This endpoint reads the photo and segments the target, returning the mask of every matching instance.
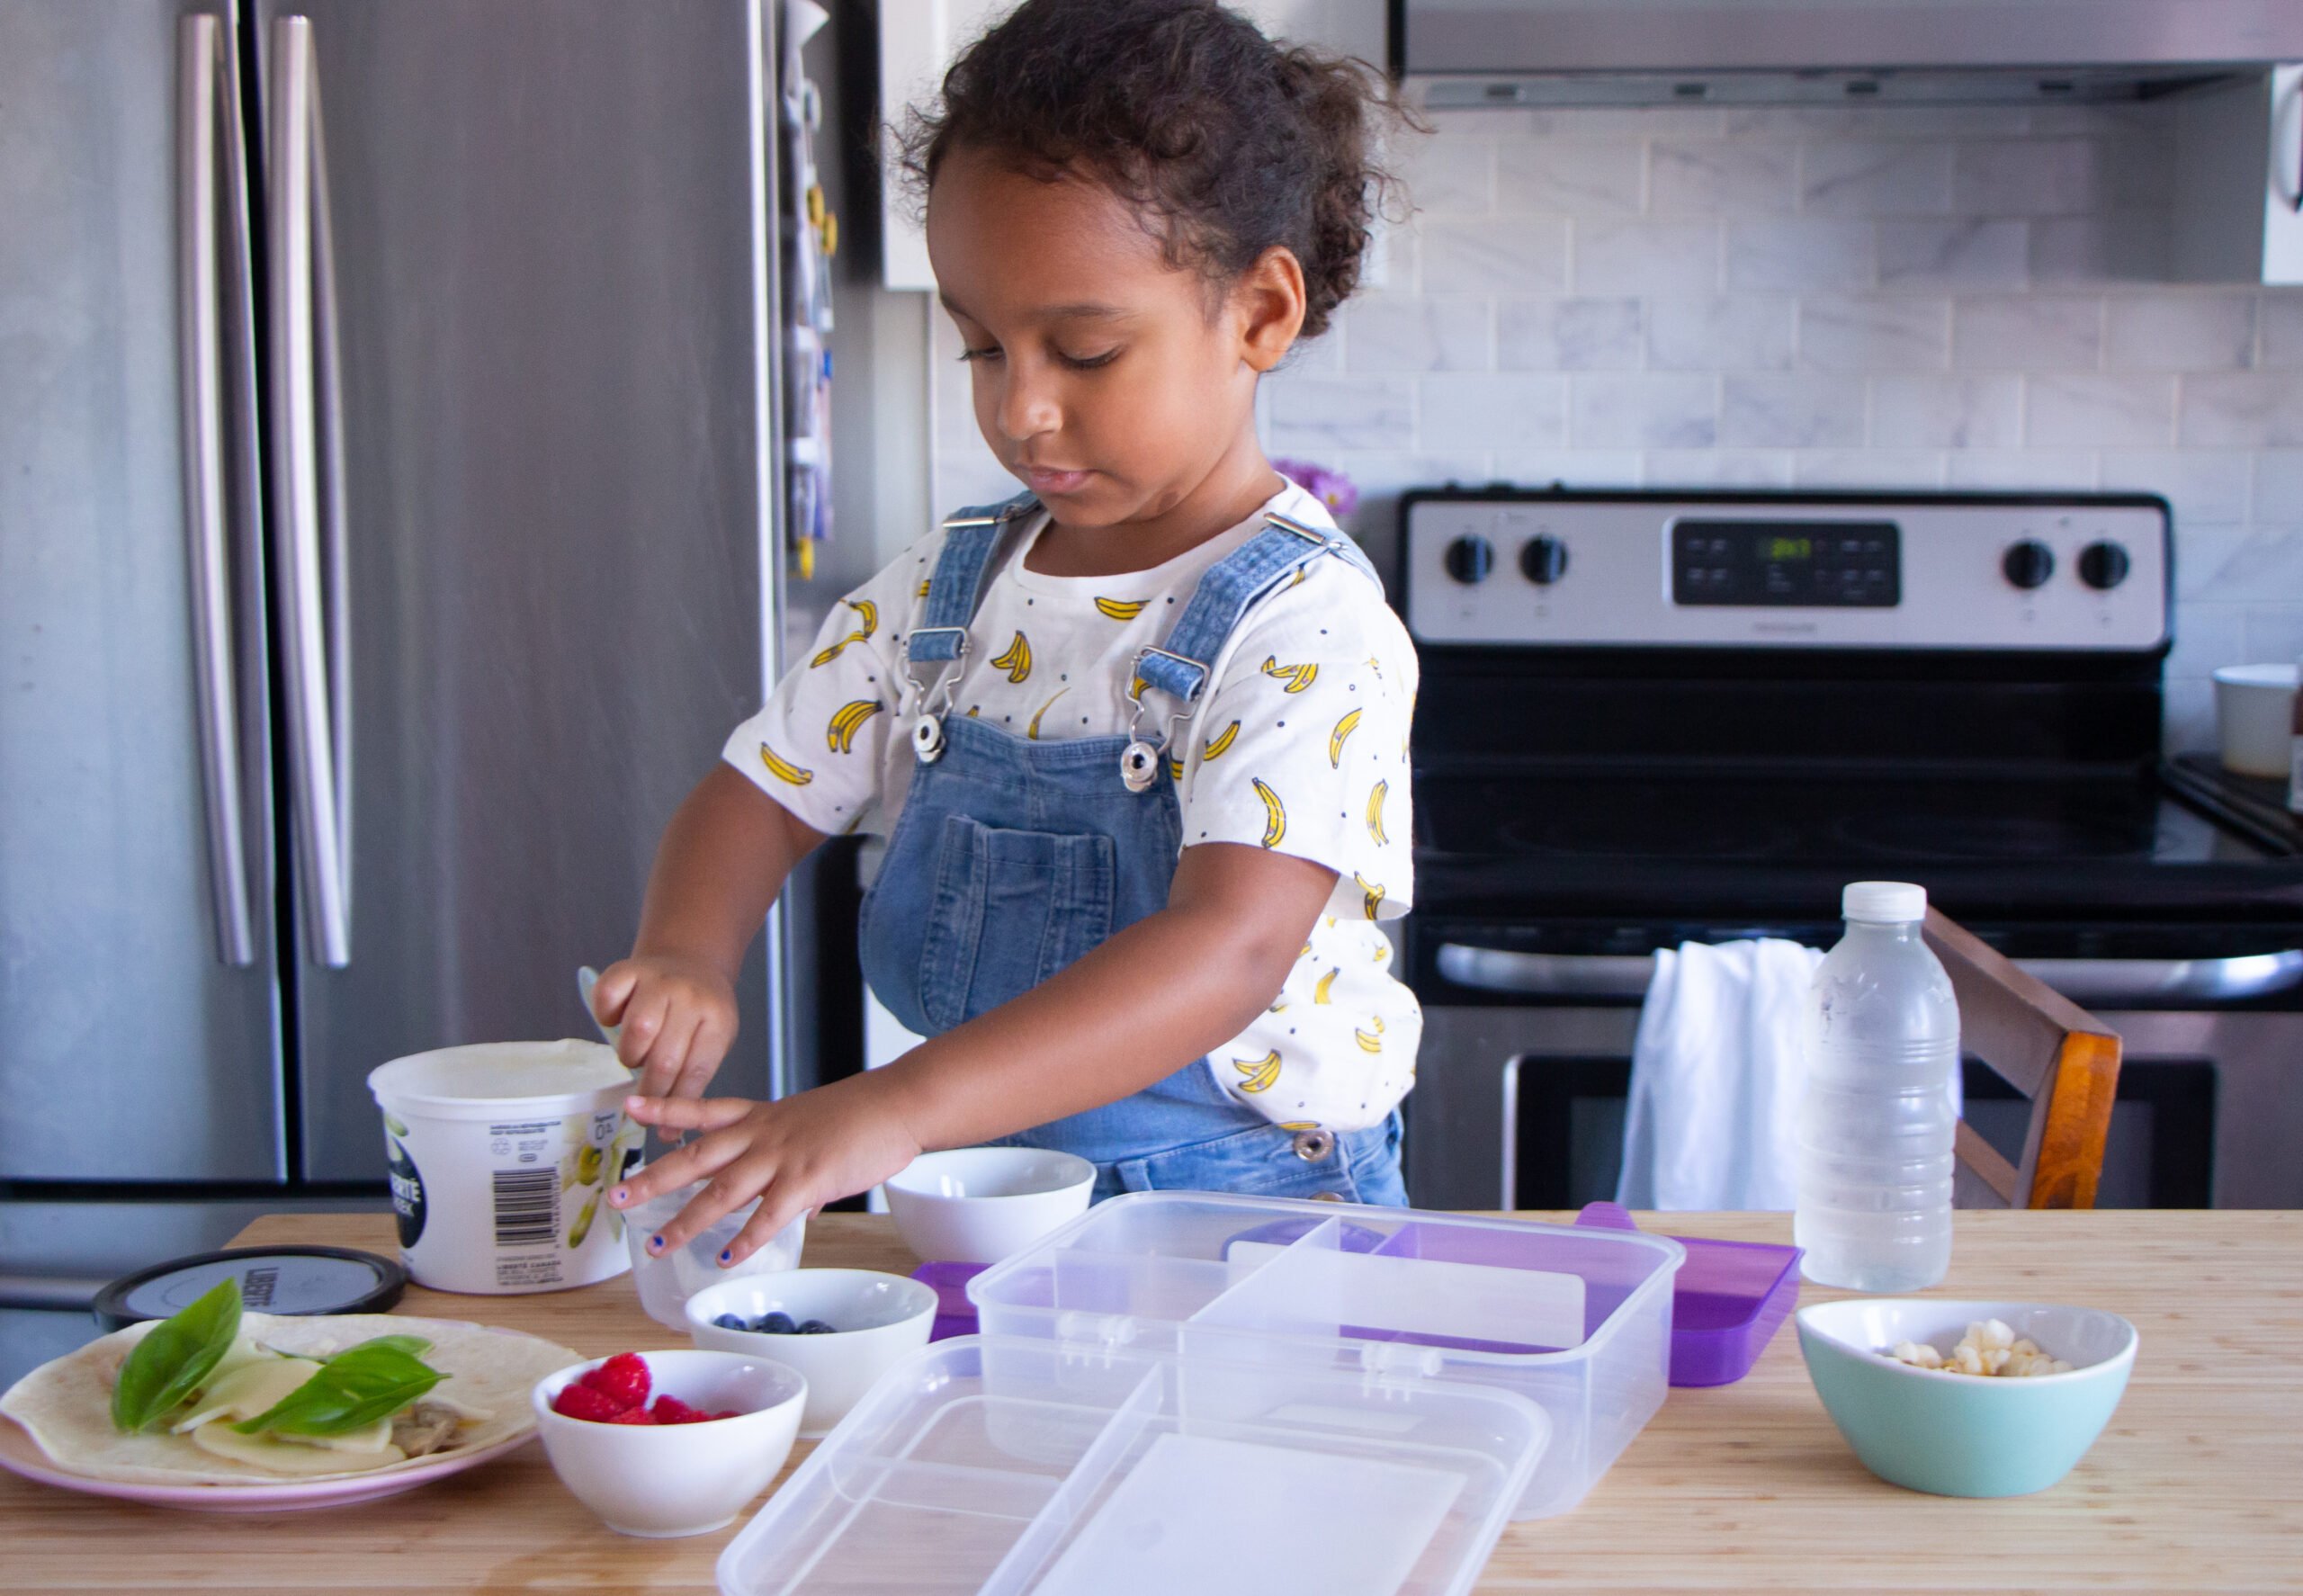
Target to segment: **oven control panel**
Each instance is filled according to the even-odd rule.
[[[2042,499],[2008,496],[1724,496],[1716,499],[1663,494],[1534,494],[1409,496],[1402,525],[1406,620],[1417,639],[1436,643],[2151,650],[2168,638],[2168,521],[2163,503],[2133,496]]]

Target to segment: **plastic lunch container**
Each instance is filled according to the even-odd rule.
[[[1682,1388],[1728,1385],[1743,1377],[1798,1301],[1800,1249],[1794,1246],[1679,1237],[1688,1255],[1674,1283],[1670,1384]],[[1631,1232],[1636,1227],[1628,1212],[1610,1201],[1586,1205],[1575,1224]]]
[[[726,1596],[820,1596],[864,1591],[933,1591],[999,1596],[1257,1596],[1302,1589],[1330,1596],[1456,1596],[1470,1589],[1555,1430],[1545,1411],[1514,1393],[1474,1384],[1376,1377],[1322,1361],[1239,1364],[1140,1348],[1074,1346],[1046,1338],[963,1337],[927,1346],[892,1367],[722,1552],[716,1571]]]
[[[1662,1403],[1667,1389],[1674,1276],[1686,1254],[1679,1242],[1638,1233],[1435,1213],[1198,1193],[1149,1192],[1119,1196],[967,1283],[986,1337],[1036,1337],[1089,1352],[1104,1349],[1254,1364],[1286,1375],[1317,1367],[1391,1378],[1466,1382],[1519,1394],[1550,1413],[1555,1434],[1510,1516],[1546,1517],[1575,1506]]]
[[[403,1257],[417,1283],[443,1291],[492,1295],[557,1290],[602,1281],[628,1269],[623,1217],[601,1196],[638,1152],[637,1127],[624,1127],[620,1108],[632,1078],[609,1048],[590,1041],[467,1045],[397,1059],[372,1070],[367,1080],[382,1114],[392,1198]]]

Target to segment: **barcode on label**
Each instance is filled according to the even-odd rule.
[[[530,1170],[498,1170],[492,1174],[496,1243],[499,1248],[548,1244],[556,1239],[559,1224],[559,1172],[556,1165]]]

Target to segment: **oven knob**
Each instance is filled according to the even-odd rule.
[[[1557,581],[1564,576],[1568,564],[1568,551],[1563,541],[1549,535],[1538,535],[1527,542],[1521,551],[1519,563],[1524,575],[1532,583],[1546,586]]]
[[[2130,572],[2130,558],[2121,544],[2099,540],[2083,549],[2078,558],[2077,569],[2082,580],[2092,588],[2106,591],[2119,586]]]
[[[1444,562],[1448,574],[1460,584],[1474,585],[1482,582],[1490,575],[1494,564],[1494,550],[1487,538],[1475,535],[1458,537],[1445,551]]]
[[[2035,540],[2026,540],[2014,544],[2007,550],[2003,561],[2003,571],[2007,580],[2018,588],[2032,589],[2042,586],[2052,576],[2055,562],[2052,551],[2043,543]]]

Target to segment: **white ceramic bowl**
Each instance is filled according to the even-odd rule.
[[[709,1226],[682,1248],[659,1257],[647,1253],[645,1242],[704,1188],[701,1181],[625,1210],[626,1237],[633,1280],[643,1308],[651,1319],[677,1331],[688,1326],[683,1310],[688,1297],[712,1285],[750,1275],[784,1272],[798,1267],[803,1247],[806,1215],[795,1220],[751,1256],[731,1268],[722,1269],[716,1260],[757,1208],[757,1202],[745,1205]]]
[[[547,1455],[560,1481],[614,1530],[637,1537],[668,1538],[703,1533],[726,1525],[772,1481],[791,1450],[807,1397],[807,1383],[797,1371],[779,1362],[737,1352],[685,1349],[641,1352],[651,1376],[650,1399],[667,1394],[703,1411],[738,1410],[738,1418],[695,1424],[661,1427],[611,1424],[568,1418],[551,1410],[560,1391],[606,1359],[596,1359],[558,1371],[535,1385],[531,1399]]]
[[[1095,1165],[1072,1154],[1023,1147],[975,1147],[926,1153],[883,1184],[888,1204],[903,1240],[923,1261],[997,1262],[1018,1251],[1087,1209],[1096,1178]]]
[[[2137,1352],[2137,1332],[2125,1318],[2100,1310],[2019,1303],[1945,1301],[1924,1298],[1857,1298],[1801,1309],[1797,1323],[1803,1358],[1829,1415],[1867,1467],[1888,1482],[1936,1495],[2006,1497],[2043,1490],[2060,1481],[2094,1443],[2121,1398]],[[1984,1377],[1918,1368],[1894,1359],[1886,1350],[1908,1339],[1949,1352],[1971,1323],[1996,1318],[2074,1368],[2066,1374],[2018,1377]]]
[[[798,1433],[808,1439],[824,1436],[864,1396],[888,1367],[927,1342],[938,1304],[935,1289],[905,1277],[862,1269],[818,1269],[751,1277],[712,1287],[687,1299],[688,1331],[696,1346],[775,1359],[799,1371],[808,1381],[808,1396]],[[835,1326],[835,1332],[799,1336],[730,1330],[712,1322],[725,1314],[750,1322],[779,1310],[799,1323],[818,1319]]]

